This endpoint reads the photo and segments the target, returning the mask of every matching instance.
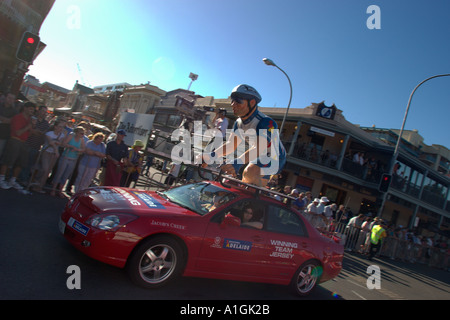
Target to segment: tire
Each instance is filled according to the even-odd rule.
[[[156,236],[146,240],[133,252],[128,261],[127,268],[128,273],[132,281],[138,285],[147,288],[157,288],[165,285],[179,276],[180,276],[184,263],[184,256],[183,251],[180,245],[174,238],[167,236]]]
[[[296,295],[302,296],[306,296],[310,294],[316,287],[316,285],[320,282],[320,278],[322,274],[322,268],[317,261],[312,260],[306,262],[302,265],[299,268],[294,275],[291,281],[291,288]]]

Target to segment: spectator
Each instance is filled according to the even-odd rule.
[[[172,162],[171,165],[168,176],[166,177],[165,182],[166,185],[173,185],[173,184],[176,180],[178,177],[180,171],[181,165],[180,163]]]
[[[29,148],[29,156],[27,165],[23,168],[20,174],[20,180],[27,184],[30,182],[31,175],[35,170],[35,166],[38,159],[39,152],[42,146],[45,142],[45,133],[50,129],[50,125],[46,118],[47,118],[47,106],[40,106],[37,111],[36,116],[36,122],[31,131],[31,133],[26,141],[26,143]]]
[[[292,190],[289,195],[292,197],[296,198],[298,197],[300,192],[299,191],[298,189],[292,189]]]
[[[225,141],[226,138],[226,131],[228,128],[228,120],[226,116],[227,111],[223,108],[220,108],[217,112],[215,117],[213,120],[214,128],[218,129],[221,133],[222,136]]]
[[[321,199],[315,198],[314,199],[307,207],[307,212],[312,215],[320,214],[319,213],[317,207],[318,207],[320,200]]]
[[[328,223],[329,224],[333,219],[334,212],[336,211],[337,207],[338,206],[334,203],[329,205],[328,205],[324,207],[323,216],[327,219]]]
[[[8,189],[12,187],[18,190],[22,190],[23,188],[16,180],[20,173],[23,167],[27,165],[29,149],[26,143],[33,126],[31,118],[35,109],[35,105],[30,102],[26,102],[23,107],[22,112],[12,117],[10,124],[11,133],[10,131],[11,138],[9,139],[4,151],[1,161],[0,172],[0,187],[4,189]],[[8,182],[5,180],[5,176],[9,167],[13,168],[12,176]]]
[[[373,181],[377,181],[377,176],[378,162],[374,159],[376,158],[372,156],[368,161],[367,163],[368,171],[367,175],[370,180]]]
[[[39,165],[39,171],[34,184],[33,191],[40,193],[44,193],[43,189],[48,178],[48,177],[60,155],[59,151],[66,136],[65,125],[65,120],[59,119],[54,123],[53,130],[49,131],[45,134],[45,141],[41,151]]]
[[[302,211],[306,209],[307,203],[308,199],[307,201],[306,193],[302,192],[298,195],[298,196],[296,200],[293,202],[292,206],[298,210]]]
[[[115,139],[107,143],[106,150],[106,158],[107,158],[105,171],[105,175],[104,186],[120,186],[120,184],[122,173],[122,167],[128,165],[128,147],[124,141],[126,134],[125,130],[119,130],[116,135]]]
[[[58,167],[56,174],[53,180],[53,186],[50,195],[54,196],[65,197],[62,193],[62,190],[67,181],[70,177],[74,169],[77,160],[80,155],[85,149],[84,136],[84,132],[85,132],[83,127],[76,127],[73,132],[66,137],[63,142],[63,146],[65,147],[64,151],[59,160]]]
[[[276,187],[273,187],[269,190],[282,194],[282,187],[278,186],[274,186]],[[277,200],[280,201],[282,201],[282,199],[280,195],[276,194],[272,194],[272,197]]]
[[[72,195],[72,187],[75,183],[78,174],[78,170],[79,164],[84,155],[85,154],[81,154],[78,158],[75,165],[74,169],[68,182],[65,188],[65,192],[69,195]],[[82,121],[78,124],[79,127],[83,127],[84,129],[84,140],[85,146],[90,140],[89,136],[92,136],[91,126],[88,122]]]
[[[347,223],[347,216],[345,214],[345,206],[341,204],[336,212],[335,221],[336,219],[337,223]]]
[[[364,220],[364,214],[360,214],[351,218],[349,221],[347,225],[347,236],[346,243],[345,247],[350,251],[354,250],[355,245],[358,241],[359,236],[361,228],[361,226]]]
[[[103,142],[104,138],[104,134],[98,131],[92,138],[92,140],[88,141],[86,145],[85,153],[80,161],[78,169],[78,173],[77,178],[75,182],[75,192],[83,190],[90,186],[97,172],[100,167],[100,163],[102,159],[106,156],[106,146]]]
[[[297,199],[299,195],[299,193],[298,189],[292,189],[288,195],[293,198],[296,198]],[[288,203],[288,199],[286,198],[284,198],[283,201],[284,204]]]
[[[315,228],[322,228],[326,226],[325,219],[324,221],[324,216],[319,212],[318,207],[320,200],[321,199],[315,198],[312,203],[311,203],[307,206],[306,215],[311,223]]]
[[[146,161],[144,166],[143,169],[142,174],[148,176],[148,175],[150,171],[151,165],[152,167],[154,157],[153,154],[149,153],[148,153],[146,157]]]
[[[358,152],[355,152],[352,159],[354,163],[359,164],[360,164],[360,156],[361,152],[357,151]]]
[[[283,188],[283,192],[285,195],[289,195],[291,193],[292,189],[292,187],[288,185],[287,185]]]
[[[143,157],[143,152],[141,151],[145,144],[140,140],[136,140],[133,145],[128,152],[128,165],[124,169],[122,173],[121,182],[121,187],[129,187],[132,182],[137,182],[140,173],[142,169]]]
[[[15,95],[11,93],[7,93],[4,97],[5,97],[4,102],[0,103],[0,160],[7,142],[10,137],[11,131],[10,125],[12,117],[16,115],[17,111],[15,107]]]
[[[319,214],[323,214],[326,204],[327,206],[329,202],[329,200],[326,196],[322,196],[324,197],[321,197],[319,204],[317,207],[318,212]]]
[[[373,222],[371,217],[365,217],[363,222],[361,226],[361,229],[357,244],[356,245],[357,250],[358,248],[358,252],[363,254],[367,253],[370,246],[370,232],[372,228],[373,224],[371,223]]]
[[[386,246],[385,255],[389,257],[391,260],[395,260],[395,256],[397,249],[397,248],[399,241],[397,229],[394,225],[390,224],[387,231],[387,236],[385,244]]]
[[[370,246],[368,260],[372,260],[375,255],[379,252],[383,240],[386,236],[387,235],[385,230],[386,226],[386,223],[382,220],[380,220],[379,224],[375,225],[372,229],[371,231],[370,242]]]

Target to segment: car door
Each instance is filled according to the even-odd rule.
[[[265,226],[266,230],[265,238],[267,239],[265,251],[268,258],[269,264],[272,268],[267,276],[277,278],[290,278],[291,276],[303,262],[313,257],[312,248],[303,220],[294,212],[285,207],[279,206],[275,204],[271,204],[267,206],[266,215],[266,222]]]
[[[249,200],[237,202],[214,216],[209,223],[205,233],[200,254],[196,264],[196,268],[203,271],[224,274],[235,275],[241,277],[258,277],[265,273],[261,266],[265,264],[267,260],[266,253],[266,239],[263,230],[250,227],[245,227],[240,224],[241,221],[240,214],[244,207],[249,204]],[[263,219],[264,212],[258,212],[259,216]],[[234,221],[238,223],[229,223]]]

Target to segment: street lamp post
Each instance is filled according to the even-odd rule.
[[[398,137],[394,151],[394,154],[391,161],[389,169],[389,175],[393,175],[393,170],[399,154],[399,148],[406,121],[408,115],[411,102],[414,94],[417,89],[424,83],[432,79],[440,77],[450,76],[450,74],[439,74],[441,75],[436,75],[428,78],[419,83],[413,90],[410,95],[405,113],[401,128]],[[386,199],[387,194],[389,191],[389,187],[386,192],[383,194],[382,203],[379,210],[378,215],[379,216],[381,216],[384,206]]]
[[[290,89],[290,96],[288,105],[284,116],[282,122],[280,129],[280,134],[282,134],[282,132],[287,115],[288,114],[292,98],[292,91],[293,93],[291,81],[289,77],[286,72],[275,64],[271,59],[265,58],[264,57],[263,61],[266,65],[271,66],[273,66],[279,69],[287,78],[289,83]]]
[[[189,77],[191,80],[191,81],[189,85],[187,90],[189,91],[192,84],[192,83],[198,79],[198,75],[191,72],[189,75]]]

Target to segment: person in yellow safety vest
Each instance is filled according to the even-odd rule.
[[[370,241],[371,247],[370,245],[369,255],[368,259],[371,260],[378,252],[381,247],[382,241],[387,235],[385,230],[386,224],[383,220],[380,220],[379,224],[375,225],[372,229],[371,232]]]

